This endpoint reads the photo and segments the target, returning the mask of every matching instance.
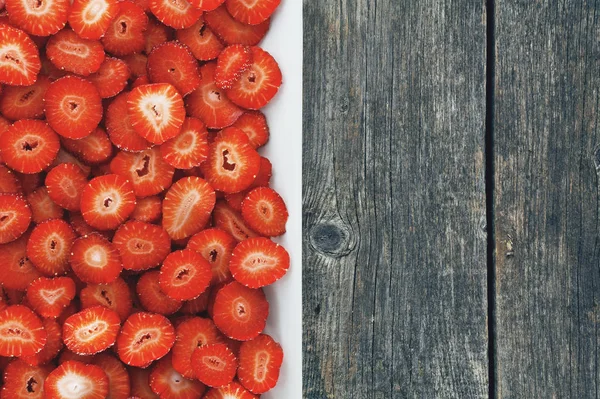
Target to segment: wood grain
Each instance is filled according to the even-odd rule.
[[[495,218],[497,286],[497,367],[499,398],[599,398],[598,333],[600,318],[599,218],[598,169],[600,162],[598,123],[599,64],[600,6],[596,1],[513,1],[497,0],[496,5],[496,38],[495,163],[496,179]]]
[[[304,1],[304,248],[303,276],[304,334],[304,398],[484,398],[488,392],[484,146],[485,102],[485,10],[483,1],[435,0],[409,1],[385,0],[343,0],[322,2]]]

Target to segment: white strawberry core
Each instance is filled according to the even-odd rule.
[[[244,258],[242,264],[245,270],[252,272],[259,272],[264,269],[270,269],[276,267],[278,263],[278,258],[267,255],[261,252],[250,254]]]
[[[0,228],[5,229],[3,228],[7,228],[4,226],[9,226],[15,219],[17,215],[17,213],[13,211],[5,210],[7,211],[0,212]]]
[[[76,57],[83,58],[89,57],[90,53],[90,50],[88,46],[83,45],[79,43],[66,41],[62,41],[57,44],[57,48],[67,55],[71,55]]]
[[[39,150],[44,148],[44,139],[38,135],[29,133],[23,136],[20,141],[16,141],[13,145],[16,151],[24,152],[30,153],[30,157],[34,152],[38,152]]]
[[[28,65],[25,60],[21,52],[20,46],[17,44],[13,44],[9,43],[0,48],[0,66],[5,67],[11,68],[15,70],[24,75],[28,75]]]
[[[94,384],[90,379],[76,373],[70,372],[59,379],[56,384],[57,389],[63,399],[79,399],[94,392]]]
[[[184,155],[188,155],[186,154],[192,153],[197,144],[196,136],[193,132],[188,130],[189,131],[182,132],[175,140],[175,147],[178,153]]]
[[[1,326],[0,331],[1,336],[3,341],[15,341],[28,342],[32,341],[33,337],[30,333],[28,328],[22,324],[15,321],[8,321]]]
[[[174,274],[171,282],[173,286],[180,286],[188,284],[189,280],[193,278],[196,273],[196,269],[194,265],[190,264],[186,264],[179,267]]]
[[[86,5],[82,11],[81,16],[82,19],[85,24],[93,25],[103,18],[108,8],[107,2],[103,0],[93,0],[86,4]]]
[[[77,120],[83,115],[86,101],[84,97],[72,95],[64,97],[61,102],[60,107],[64,114],[68,115],[69,119],[73,120]]]
[[[201,195],[197,191],[193,190],[183,195],[180,202],[176,212],[173,212],[176,216],[173,222],[171,230],[176,231],[180,230],[187,222],[192,215],[194,208],[195,204],[201,201]]]
[[[95,211],[102,214],[113,214],[118,213],[119,209],[119,205],[122,201],[119,191],[115,190],[110,190],[99,193],[96,197],[95,204]]]
[[[150,123],[155,131],[159,132],[169,125],[172,117],[171,114],[171,106],[177,97],[169,98],[165,94],[157,93],[152,94],[149,94],[142,98],[138,106],[145,119]]]
[[[46,256],[51,260],[57,260],[61,258],[63,247],[63,242],[61,237],[57,233],[52,233],[46,240],[46,249],[47,247]]]
[[[75,198],[78,196],[78,192],[77,188],[73,185],[73,181],[71,179],[64,177],[59,183],[59,185],[61,189],[63,194],[64,194],[70,198]]]
[[[190,4],[185,0],[169,0],[169,1],[165,3],[168,7],[175,11],[175,12],[183,14],[184,13],[190,8]]]
[[[245,298],[241,297],[237,297],[233,302],[233,310],[232,314],[238,321],[244,322],[251,318],[251,310],[250,312],[251,307]]]
[[[75,333],[79,342],[86,342],[94,340],[97,337],[103,334],[109,327],[108,323],[102,320],[97,320],[79,328]]]
[[[89,266],[97,268],[102,268],[106,266],[107,260],[107,255],[104,248],[99,245],[94,245],[87,249],[84,255],[84,259]]]
[[[45,302],[52,305],[53,304],[60,298],[64,295],[66,289],[62,288],[52,290],[42,289],[39,291],[39,295],[43,298]]]
[[[266,351],[260,351],[255,354],[255,362],[254,379],[259,382],[263,382],[267,376],[267,366],[270,360],[270,354]]]
[[[204,356],[202,359],[202,363],[208,367],[209,369],[217,371],[221,371],[225,369],[227,363],[217,356]]]
[[[50,7],[52,2],[41,0],[22,0],[21,2],[24,7],[27,11],[27,14],[32,15],[40,16],[45,15],[51,12]]]
[[[154,245],[152,241],[148,240],[144,240],[140,238],[133,238],[127,242],[127,247],[129,252],[135,255],[140,254],[148,254],[152,253],[154,249]]]

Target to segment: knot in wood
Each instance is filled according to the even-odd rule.
[[[310,231],[309,236],[311,246],[318,252],[324,255],[335,257],[341,257],[347,255],[351,250],[349,243],[350,243],[350,232],[345,228],[330,222],[315,225]]]

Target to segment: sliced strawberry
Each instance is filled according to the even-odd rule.
[[[235,376],[238,365],[237,359],[225,343],[216,343],[214,344],[202,345],[194,350],[191,360],[194,373],[199,380],[206,385],[212,387],[222,387],[230,383]]]
[[[27,195],[29,194],[38,188],[43,184],[43,177],[41,173],[34,173],[26,174],[15,172],[20,182],[22,194]]]
[[[117,313],[103,306],[94,306],[82,310],[66,319],[63,325],[63,339],[66,346],[72,351],[79,354],[90,355],[100,352],[108,348],[114,344],[120,329],[120,318]]]
[[[63,138],[61,141],[65,149],[75,154],[85,162],[89,164],[95,164],[104,162],[109,159],[112,154],[112,144],[105,131],[101,128],[96,128],[92,133],[84,138],[76,140]]]
[[[88,185],[87,177],[77,165],[69,163],[62,163],[50,170],[46,177],[45,183],[50,197],[56,204],[70,211],[78,211],[80,208],[81,196],[83,188]]]
[[[172,85],[165,83],[156,83],[147,85],[139,86],[132,90],[128,97],[128,110],[131,123],[135,131],[147,140],[155,144],[161,144],[170,139],[178,135],[183,124],[185,113],[184,105],[182,97]]]
[[[117,345],[119,358],[126,364],[138,367],[146,367],[153,361],[160,359],[169,352],[175,341],[175,330],[167,318],[159,314],[140,312],[132,315],[126,320],[117,339]]]
[[[80,213],[72,212],[68,212],[68,218],[69,222],[74,230],[78,236],[82,236],[87,235],[93,233],[97,233],[96,230],[87,224]]]
[[[5,289],[12,289],[24,291],[32,281],[41,276],[41,274],[34,266],[31,261],[27,258],[26,251],[29,234],[25,233],[18,239],[7,244],[0,244],[0,264],[3,265],[3,273],[0,273],[0,282]]]
[[[116,56],[122,56],[142,51],[145,46],[144,32],[148,24],[148,18],[143,10],[137,5],[130,1],[122,1],[118,3],[120,9],[116,16],[111,22],[102,41],[106,51]]]
[[[139,86],[150,84],[150,81],[148,76],[147,75],[143,75],[136,78],[131,84],[131,89],[133,89]]]
[[[267,52],[256,46],[251,48],[253,62],[251,66],[244,72],[239,80],[232,84],[232,88],[226,91],[228,98],[234,103],[242,107],[249,109],[260,109],[270,102],[272,98],[276,95],[282,82],[282,75],[278,65],[274,58]]]
[[[252,392],[258,394],[264,393],[275,387],[279,377],[279,373],[283,360],[283,351],[280,345],[276,342],[268,335],[262,334],[253,340],[242,343],[239,353],[239,362],[238,377],[243,386]]]
[[[257,25],[248,25],[235,20],[229,13],[224,4],[213,11],[205,13],[204,17],[206,22],[211,29],[216,34],[228,45],[235,44],[240,44],[253,46],[259,43],[266,34],[270,26],[270,18]]]
[[[115,174],[109,174],[92,179],[83,190],[81,196],[81,212],[86,222],[91,226],[101,230],[105,230],[114,229],[126,220],[135,208],[135,197],[132,184],[124,178]]]
[[[108,378],[109,387],[107,399],[127,399],[130,394],[130,380],[128,372],[121,362],[112,355],[106,353],[102,353],[94,356],[92,363],[93,364],[101,368],[106,374]]]
[[[175,251],[168,255],[161,266],[160,273],[159,283],[161,291],[171,298],[177,300],[181,301],[194,299],[204,292],[209,286],[212,278],[211,265],[199,254],[193,250],[185,249],[183,250]]]
[[[195,58],[201,61],[207,61],[216,59],[224,47],[219,39],[210,29],[205,23],[203,17],[200,17],[191,27],[176,31],[176,37],[178,41],[188,46]]]
[[[137,367],[129,367],[129,371],[131,382],[131,394],[132,396],[128,399],[159,399],[159,396],[154,393],[151,389],[149,385],[149,375],[151,370],[149,368],[145,369]]]
[[[66,138],[77,139],[85,137],[91,133],[97,126],[102,118],[103,111],[101,98],[93,84],[87,80],[74,76],[66,76],[51,83],[46,92],[44,97],[45,107],[45,114],[49,124],[57,133]]]
[[[147,68],[150,81],[154,83],[168,83],[172,85],[184,96],[195,90],[200,84],[201,80],[199,74],[198,63],[192,54],[188,47],[176,41],[172,41],[156,45],[148,56],[148,63]]]
[[[87,308],[98,305],[103,306],[116,312],[122,321],[126,320],[131,313],[132,303],[131,293],[128,286],[123,279],[119,278],[108,284],[89,284],[80,291],[80,299],[82,308]]]
[[[209,286],[209,288],[196,298],[188,301],[184,301],[180,310],[181,313],[191,315],[195,315],[203,312],[207,310],[208,306],[208,301],[210,294],[211,290]]]
[[[69,270],[69,266],[68,261],[72,243],[76,239],[76,234],[68,223],[60,219],[52,219],[41,223],[36,226],[31,233],[27,247],[27,256],[39,271],[48,276],[63,274]]]
[[[246,390],[243,386],[235,382],[233,382],[222,388],[214,388],[208,391],[204,398],[205,399],[257,399],[257,397]]]
[[[32,214],[32,221],[35,223],[41,223],[50,219],[58,219],[63,217],[64,213],[63,209],[52,201],[47,192],[46,187],[41,187],[27,195],[27,202],[29,203]]]
[[[220,331],[230,338],[241,341],[246,341],[256,338],[264,329],[269,311],[269,305],[262,290],[248,288],[237,282],[232,282],[220,289],[216,295],[213,310],[213,321]]]
[[[129,180],[133,186],[136,197],[143,197],[155,195],[160,193],[171,185],[172,180],[175,169],[163,160],[159,147],[154,148],[137,153],[119,152],[113,159],[110,164],[111,172],[122,176]]]
[[[147,76],[147,57],[145,54],[137,53],[133,53],[122,57],[123,61],[127,64],[132,75],[131,77],[135,79],[143,76]]]
[[[250,191],[243,201],[241,213],[248,226],[260,234],[266,236],[278,236],[284,234],[286,230],[286,224],[289,216],[286,205],[280,195],[274,190],[268,187],[259,187]]]
[[[261,147],[267,143],[269,139],[269,130],[265,115],[259,111],[247,111],[232,125],[244,131],[247,135],[251,144],[255,149]]]
[[[125,269],[136,271],[143,271],[157,266],[166,258],[170,251],[171,247],[171,241],[169,236],[165,230],[159,226],[139,221],[129,221],[119,227],[113,238],[113,244],[119,252]]]
[[[269,18],[280,4],[281,0],[259,0],[251,2],[248,2],[244,0],[227,0],[225,3],[227,10],[233,18],[242,23],[252,25],[260,24]]]
[[[123,150],[133,152],[138,152],[153,147],[151,143],[138,134],[132,126],[128,111],[128,92],[123,92],[116,97],[107,108],[106,115],[106,128],[111,141],[114,145]]]
[[[196,399],[202,396],[206,389],[204,385],[198,381],[184,378],[181,374],[174,369],[172,365],[171,355],[169,354],[158,361],[152,370],[149,376],[149,383],[152,390],[162,398],[192,399]]]
[[[52,81],[58,79],[67,75],[67,72],[59,69],[53,64],[51,63],[45,55],[40,55],[41,64],[41,68],[40,75],[44,75],[48,77]]]
[[[242,202],[247,195],[249,191],[250,190],[248,190],[240,192],[231,194],[225,194],[225,199],[227,203],[231,208],[237,212],[241,212],[241,210]]]
[[[0,244],[8,243],[17,239],[27,230],[31,221],[31,211],[25,199],[21,196],[17,194],[4,193],[0,193]]]
[[[51,318],[49,318],[42,321],[44,329],[47,334],[47,340],[42,350],[34,355],[21,357],[21,359],[31,366],[40,366],[48,363],[57,356],[63,347],[61,328],[57,321]]]
[[[149,19],[149,23],[146,30],[145,35],[145,53],[150,54],[153,48],[164,43],[168,41],[171,34],[170,28],[152,19]]]
[[[222,89],[230,89],[234,83],[238,81],[241,77],[243,72],[247,70],[252,63],[252,53],[248,46],[238,45],[230,45],[223,50],[218,57],[217,64],[214,74],[214,79],[216,86]]]
[[[200,254],[210,263],[212,271],[212,283],[215,284],[229,280],[231,276],[229,269],[229,264],[232,252],[238,242],[228,233],[222,230],[215,228],[210,228],[202,231],[194,235],[189,241],[187,245],[187,249],[192,249]]]
[[[98,40],[102,38],[108,29],[112,21],[117,15],[120,9],[117,0],[74,0],[71,6],[68,21],[71,28],[83,39]]]
[[[272,165],[270,161],[265,157],[261,157],[261,163],[260,167],[259,172],[256,177],[250,188],[263,187],[268,187],[270,183],[270,179],[272,175]]]
[[[259,235],[249,228],[239,213],[234,210],[224,201],[218,201],[215,206],[213,216],[213,220],[216,227],[227,232],[234,237],[237,241],[241,241],[251,237],[255,237]]]
[[[138,281],[136,288],[138,298],[143,308],[154,313],[158,313],[166,315],[170,315],[178,311],[181,306],[181,301],[172,299],[163,292],[161,291],[159,281],[160,277],[160,273],[157,269],[153,271],[149,271],[143,274]]]
[[[116,96],[119,93],[126,87],[130,74],[129,68],[125,62],[117,58],[110,57],[106,57],[97,72],[89,76],[88,78],[95,86],[99,94],[103,98],[108,98]]]
[[[0,193],[14,193],[16,194],[21,193],[21,185],[19,180],[15,173],[4,165],[0,163]]]
[[[11,85],[28,86],[34,84],[41,69],[41,63],[38,49],[29,36],[21,30],[17,29],[5,24],[0,24],[0,65],[0,83]],[[19,0],[13,0],[16,4]]]
[[[82,363],[78,361],[66,361],[49,374],[44,383],[45,399],[105,399],[108,393],[108,378],[105,372],[99,367],[94,365]]]
[[[139,199],[137,201],[136,207],[134,211],[131,216],[131,219],[143,222],[152,223],[158,221],[161,215],[162,211],[162,200],[157,196],[152,196]]]
[[[41,171],[51,164],[58,154],[60,143],[58,136],[47,124],[41,121],[23,119],[16,122],[7,129],[0,137],[0,151],[3,161],[11,168],[16,171],[27,174],[37,173]]]
[[[26,398],[31,399],[45,399],[43,386],[45,380],[52,370],[52,366],[31,366],[21,359],[16,359],[8,364],[4,371],[4,383],[2,390],[1,397],[6,399],[13,398],[22,399]]]
[[[204,180],[198,177],[190,176],[181,179],[172,185],[168,191],[163,202],[163,217],[162,224],[164,229],[168,232],[172,239],[182,239],[193,235],[201,230],[207,223],[214,207],[216,198],[215,193],[211,186]]]
[[[202,11],[192,7],[187,0],[149,0],[149,9],[156,17],[160,21],[164,24],[173,28],[178,29],[188,28],[194,24],[198,18],[202,15]]]
[[[48,36],[56,33],[64,27],[66,23],[70,4],[68,0],[44,0],[37,2],[26,2],[15,0],[6,0],[6,9],[8,12],[10,22],[30,34],[38,36]]]
[[[203,122],[198,119],[190,117],[185,119],[179,135],[162,144],[160,148],[163,159],[172,166],[179,169],[190,169],[199,165],[207,159],[209,147],[207,138],[208,132]]]
[[[71,302],[74,298],[76,293],[76,287],[74,281],[68,277],[58,277],[52,278],[40,277],[32,282],[27,289],[27,299],[32,308],[41,316],[47,318],[57,318],[62,312]]]
[[[241,109],[230,101],[222,90],[217,87],[214,82],[214,72],[217,65],[213,62],[209,62],[201,67],[200,71],[201,75],[201,83],[197,90],[187,96],[185,102],[187,111],[190,116],[196,117],[203,121],[209,129],[220,129],[231,125],[244,113]]]
[[[210,184],[217,190],[227,193],[235,193],[247,189],[252,183],[260,168],[260,156],[250,144],[248,138],[244,132],[236,128],[231,127],[220,132],[211,146],[208,159],[206,164],[205,177]]]
[[[97,284],[107,284],[115,281],[118,277],[122,269],[120,257],[116,248],[106,239],[97,233],[94,233],[81,237],[75,240],[71,248],[70,263],[73,270],[79,279],[86,283]]]
[[[93,360],[93,356],[89,355],[83,355],[77,354],[71,351],[66,347],[61,353],[58,359],[58,365],[71,361],[75,361],[86,364],[90,364]]]
[[[43,75],[39,75],[37,81],[33,84],[29,86],[8,86],[3,89],[2,97],[0,99],[0,111],[6,118],[14,120],[25,119],[32,119],[41,118],[44,114],[44,106],[43,99],[46,91],[50,84],[49,78]]]
[[[14,356],[18,357],[25,356],[31,356],[41,351],[47,340],[47,334],[39,317],[27,307],[22,305],[12,305],[0,312],[0,356]]]
[[[46,48],[46,55],[51,62],[58,68],[81,75],[87,76],[98,71],[105,58],[104,49],[101,43],[97,40],[84,39],[80,37],[71,29],[63,29],[49,39]]]
[[[91,167],[83,163],[76,157],[72,154],[68,152],[63,148],[61,148],[58,153],[55,159],[50,166],[53,168],[63,163],[72,164],[76,165],[84,174],[86,177],[91,173],[92,169]]]
[[[192,367],[192,355],[197,347],[206,345],[225,342],[213,322],[209,319],[197,317],[192,317],[179,324],[176,329],[176,341],[171,352],[173,356],[172,360],[174,368],[186,378],[195,378],[195,374]]]
[[[203,11],[211,11],[219,7],[226,0],[192,0],[191,3],[194,7]]]

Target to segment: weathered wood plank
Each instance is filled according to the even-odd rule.
[[[305,0],[304,131],[304,396],[308,398],[484,398],[488,392],[484,146],[485,97],[485,10],[483,1],[450,0],[446,1],[348,0],[317,2]]]
[[[595,171],[599,164],[598,93],[600,86],[600,5],[594,0],[556,0],[520,1],[497,0],[496,26],[495,177],[496,194],[495,211],[497,299],[497,336],[498,398],[600,398],[598,383],[598,323],[600,319],[599,217],[598,177]]]

